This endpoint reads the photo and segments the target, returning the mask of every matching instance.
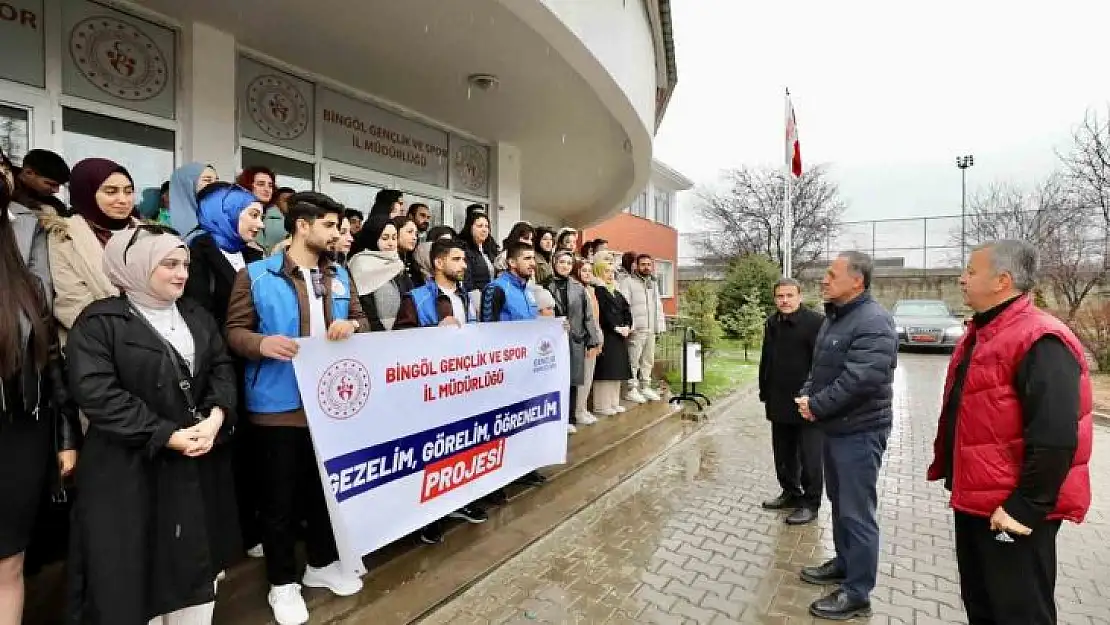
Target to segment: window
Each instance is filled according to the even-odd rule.
[[[312,163],[287,158],[261,151],[243,147],[241,157],[243,168],[258,166],[266,167],[275,172],[278,187],[290,187],[297,191],[308,191],[314,188],[315,169]],[[222,180],[232,180],[238,172],[231,173],[219,172]]]
[[[0,148],[15,164],[19,164],[29,148],[30,129],[29,124],[29,115],[26,109],[10,107],[0,104]]]
[[[173,131],[73,109],[65,108],[63,112],[63,154],[71,167],[84,158],[98,157],[111,160],[126,168],[134,181],[136,194],[135,203],[145,205],[156,202],[163,182],[168,180],[174,169],[175,137]]]
[[[647,213],[647,199],[646,192],[640,192],[629,207],[629,212],[635,216],[646,217]]]
[[[655,220],[659,223],[673,227],[673,204],[674,194],[668,191],[657,189],[654,194],[655,206]]]
[[[655,259],[655,273],[659,289],[660,297],[669,298],[674,296],[674,267],[673,262],[669,260]]]

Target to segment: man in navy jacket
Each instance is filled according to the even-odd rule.
[[[860,252],[845,252],[831,263],[822,282],[822,294],[826,304],[826,320],[817,339],[810,375],[797,400],[800,413],[807,420],[818,423],[826,436],[824,450],[826,492],[831,504],[836,557],[819,566],[802,568],[802,580],[819,585],[840,584],[835,591],[810,605],[810,613],[820,618],[843,620],[871,614],[869,596],[876,583],[879,549],[879,529],[877,519],[877,479],[893,420],[892,387],[898,344],[893,318],[869,293],[873,265],[870,257]]]

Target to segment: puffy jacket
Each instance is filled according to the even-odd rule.
[[[628,302],[632,311],[634,331],[661,333],[666,330],[665,315],[656,279],[652,276],[644,277],[634,273],[622,276],[618,281],[618,287],[622,294]]]
[[[827,304],[825,321],[817,338],[810,375],[800,394],[808,396],[811,411],[826,433],[833,436],[875,430],[890,426],[893,420],[892,405],[892,382],[897,360],[898,341],[893,318],[867,291],[843,306]]]
[[[419,327],[427,327],[438,326],[442,318],[437,305],[442,292],[434,279],[429,279],[424,285],[411,291],[410,296],[416,311]],[[469,294],[460,284],[456,293],[461,298],[466,315],[465,323],[472,323],[476,321],[470,302]]]
[[[528,288],[528,283],[520,279],[510,272],[505,272],[487,286],[482,295],[482,303],[481,320],[486,322],[497,321],[529,320],[538,317],[538,308],[533,295]],[[503,300],[497,295],[497,291],[503,292]]]
[[[285,255],[280,253],[248,265],[247,271],[251,281],[252,298],[257,311],[258,333],[266,336],[277,335],[296,337],[302,335],[297,292],[289,277],[282,271]],[[280,413],[298,409],[302,404],[292,362],[264,358],[260,360],[248,360],[246,367],[246,403],[248,411],[255,413]],[[330,319],[348,319],[351,294],[351,281],[345,268],[336,265],[334,278],[342,286],[333,290],[330,297],[332,307]]]
[[[1073,333],[1059,320],[1035,307],[1029,297],[1013,303],[995,319],[980,328],[972,327],[957,345],[949,365],[942,406],[946,406],[953,386],[956,369],[972,336],[975,343],[960,399],[953,450],[951,505],[955,510],[987,518],[1011,495],[1020,480],[1024,451],[1022,410],[1013,383],[1017,370],[1032,345],[1044,335],[1057,336],[1071,351],[1081,367],[1079,439],[1072,466],[1059,493],[1056,506],[1047,519],[1082,522],[1089,508],[1091,499],[1089,468],[1093,440],[1092,394],[1088,367],[1083,347]],[[946,465],[945,416],[942,411],[940,427],[934,445],[934,461],[928,471],[928,480],[943,479]]]

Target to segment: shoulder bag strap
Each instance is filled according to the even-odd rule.
[[[203,420],[199,415],[192,391],[192,385],[190,379],[182,373],[188,370],[186,365],[180,358],[176,349],[170,344],[144,315],[132,306],[129,306],[131,313],[143,322],[160,341],[171,359],[178,377],[178,386],[186,403],[189,414],[195,423]]]

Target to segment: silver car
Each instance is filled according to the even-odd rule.
[[[953,313],[942,300],[898,300],[892,311],[899,339],[899,347],[912,347],[952,349],[965,332],[963,321]]]

